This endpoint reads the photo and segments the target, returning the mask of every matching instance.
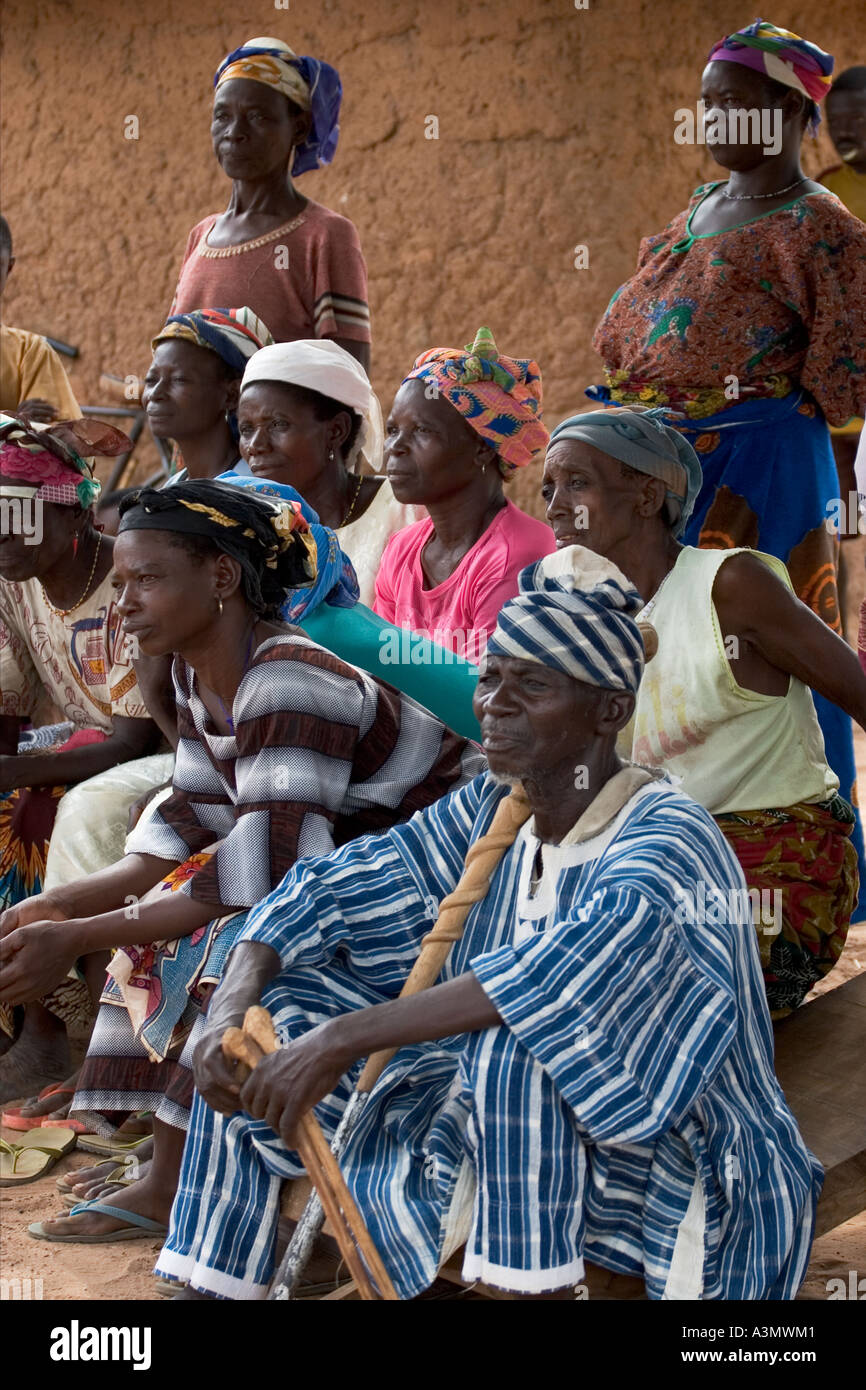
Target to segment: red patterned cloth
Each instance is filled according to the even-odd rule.
[[[686,208],[660,233],[642,240],[636,272],[614,294],[592,340],[604,363],[611,400],[674,406],[696,420],[751,399],[786,396],[798,384],[811,393],[832,425],[863,414],[866,387],[866,227],[831,193],[812,193],[721,233],[694,235],[690,228],[692,214],[717,184],[699,186]],[[726,379],[735,378],[739,395],[725,394]]]
[[[820,804],[800,804],[782,809],[723,815],[715,818],[741,865],[749,888],[766,895],[764,907],[772,907],[774,898],[781,910],[773,922],[765,909],[757,934],[771,1015],[781,1019],[798,1006],[814,983],[830,971],[841,955],[858,891],[857,855],[850,838],[854,823],[853,813],[842,797]]]

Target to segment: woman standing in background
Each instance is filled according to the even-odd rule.
[[[337,70],[314,58],[297,55],[281,40],[260,36],[230,53],[217,68],[211,130],[216,160],[233,185],[227,210],[205,217],[190,232],[171,311],[172,315],[220,305],[247,304],[269,327],[276,341],[332,337],[369,369],[370,333],[366,267],[355,227],[351,221],[297,192],[292,177],[331,163],[336,150],[342,88]]]
[[[833,58],[812,42],[760,20],[720,41],[711,52],[701,80],[706,119],[727,130],[726,143],[709,144],[714,160],[730,173],[727,181],[702,185],[664,231],[643,240],[635,273],[614,295],[595,334],[594,345],[604,361],[607,386],[590,388],[589,395],[619,404],[670,407],[682,414],[677,423],[700,457],[704,482],[683,541],[708,548],[755,547],[784,561],[798,597],[840,633],[837,575],[838,544],[829,520],[839,484],[827,423],[843,425],[866,405],[866,229],[826,187],[804,176],[799,159],[803,133],[817,128],[819,103],[830,87]],[[815,702],[830,764],[847,801],[856,801],[852,729],[850,717],[816,693]],[[780,133],[777,152],[765,152],[765,136],[741,121],[735,137],[728,118],[759,111]],[[866,881],[860,822],[852,836],[861,857],[861,880]]]

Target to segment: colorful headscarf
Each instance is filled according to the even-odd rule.
[[[730,61],[754,70],[783,85],[795,89],[818,105],[831,87],[834,58],[816,45],[787,30],[779,28],[760,18],[751,24],[725,37],[710,52],[707,62]],[[817,109],[809,127],[816,129],[820,119]]]
[[[520,572],[518,595],[504,604],[485,653],[539,663],[557,669],[583,683],[605,689],[637,691],[646,659],[643,638],[634,616],[644,606],[639,594],[613,563],[582,546],[574,545],[555,552]]]
[[[619,408],[582,413],[566,419],[552,431],[551,447],[558,442],[571,439],[585,442],[638,471],[662,479],[667,487],[665,507],[666,518],[675,536],[680,535],[686,527],[702,484],[702,470],[697,454],[684,436],[664,419],[668,412],[662,409],[640,411]]]
[[[310,542],[308,526],[297,503],[267,499],[260,511],[267,520],[269,529],[265,540],[260,526],[251,525],[249,517],[233,515],[233,508],[219,505],[223,499],[232,500],[224,487],[214,488],[212,480],[190,480],[166,489],[143,488],[121,513],[118,535],[129,530],[154,529],[212,538],[231,555],[238,543],[254,542],[262,553],[263,563],[270,569],[277,568],[278,556],[300,540],[309,558],[304,565],[309,578],[315,578],[315,548]]]
[[[542,421],[542,388],[540,368],[533,359],[515,359],[499,354],[490,328],[483,327],[478,330],[474,342],[463,351],[449,348],[434,348],[420,355],[405,380],[419,379],[433,383],[437,390],[498,453],[504,477],[532,462],[547,446],[549,435]]]
[[[236,487],[214,480],[197,479],[175,484],[167,489],[144,488],[121,500],[118,537],[130,531],[152,530],[205,538],[238,562],[242,572],[244,593],[248,603],[258,614],[278,615],[288,589],[316,582],[316,546],[298,504],[268,497],[256,497]]]
[[[256,81],[276,89],[311,116],[310,131],[305,141],[295,147],[291,173],[297,175],[331,163],[337,148],[342,87],[338,72],[328,64],[308,56],[298,56],[281,40],[265,36],[253,38],[227,55],[218,67],[214,79],[215,88],[230,80],[241,79]]]
[[[321,524],[318,515],[295,489],[285,484],[229,471],[219,475],[217,480],[298,508],[308,526],[316,547],[316,577],[312,586],[288,589],[280,616],[287,622],[297,623],[315,610],[323,602],[335,607],[353,608],[359,599],[359,588],[354,569],[348,557],[341,549],[336,533]]]
[[[2,487],[4,497],[26,497],[58,505],[90,507],[99,495],[102,487],[93,475],[92,453],[112,457],[130,451],[133,444],[126,434],[102,422],[90,419],[31,425],[5,414],[0,414],[0,471],[5,475]]]
[[[154,351],[161,342],[180,339],[215,352],[237,376],[241,376],[251,356],[265,346],[275,342],[264,322],[248,307],[227,309],[219,308],[202,309],[170,316],[151,344]]]
[[[358,459],[377,471],[381,468],[383,434],[381,408],[363,366],[351,353],[331,339],[313,339],[274,344],[251,357],[244,373],[241,392],[255,382],[276,382],[311,390],[351,408],[363,421],[347,464],[353,467]]]

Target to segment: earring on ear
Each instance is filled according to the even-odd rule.
[[[73,561],[77,556],[78,549],[79,543],[79,536],[77,532],[73,538],[72,547]]]
[[[329,461],[333,462],[335,455],[333,450],[330,450],[328,456]]]
[[[218,615],[222,617],[223,609],[223,602],[220,596],[217,600],[218,606]]]

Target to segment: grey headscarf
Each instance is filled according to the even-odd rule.
[[[679,536],[686,527],[702,484],[702,470],[697,454],[682,434],[664,419],[669,412],[658,409],[643,411],[617,409],[591,411],[570,417],[552,430],[550,448],[560,441],[572,439],[585,442],[638,471],[661,479],[667,485],[665,516],[675,536]]]

